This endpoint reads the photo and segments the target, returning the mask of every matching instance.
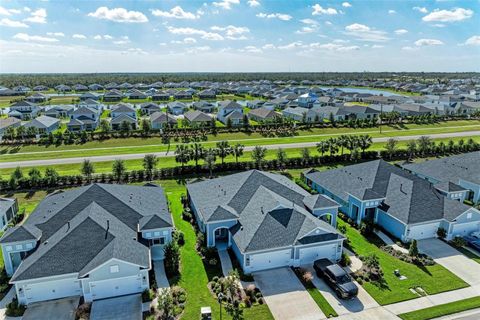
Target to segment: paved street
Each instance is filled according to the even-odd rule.
[[[41,166],[64,164],[71,164],[82,163],[86,158],[92,162],[98,162],[113,161],[117,159],[127,160],[142,159],[147,154],[154,154],[158,157],[169,157],[174,156],[173,149],[169,153],[165,152],[155,152],[128,154],[117,154],[101,156],[82,157],[62,158],[52,159],[32,160],[5,162],[0,162],[0,169],[13,168],[18,166],[22,167]],[[445,133],[428,135],[431,139],[452,138],[465,137],[480,136],[480,131],[467,131],[465,132]],[[284,148],[282,149],[297,148],[312,147],[316,146],[317,142],[303,142],[297,143],[293,142],[286,144],[278,144],[264,145],[262,146],[268,149],[273,149]],[[426,135],[410,135],[408,136],[387,137],[373,138],[372,142],[385,142],[391,138],[393,138],[399,141],[406,141],[420,138],[418,137]],[[253,150],[254,146],[246,146],[243,151],[249,151]],[[29,159],[26,154],[26,159]]]

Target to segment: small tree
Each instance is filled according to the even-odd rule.
[[[53,186],[57,185],[59,176],[56,170],[52,168],[47,168],[44,175],[45,183],[49,186]]]
[[[36,168],[35,167],[31,169],[30,169],[28,173],[30,180],[30,185],[33,187],[35,187],[39,185],[42,178],[41,175],[40,171]]]
[[[409,249],[409,255],[413,257],[418,257],[419,252],[418,251],[417,241],[414,239],[411,243]]]
[[[20,167],[18,165],[13,172],[12,171],[11,178],[16,180],[17,181],[23,178],[23,173]]]
[[[118,181],[121,181],[126,171],[126,169],[124,161],[120,159],[116,159],[113,163],[112,168],[113,177]]]
[[[143,119],[141,123],[142,133],[142,134],[146,136],[150,135],[151,131],[151,122],[147,119]]]
[[[179,273],[180,252],[178,244],[174,241],[171,241],[171,242],[164,246],[164,261],[166,273],[171,276],[172,275],[178,275]]]
[[[143,163],[143,167],[146,171],[149,177],[150,179],[152,175],[152,172],[156,167],[158,163],[159,160],[156,155],[152,154],[148,154],[144,156]]]
[[[235,158],[235,161],[238,165],[238,158],[242,156],[243,155],[244,145],[238,143],[234,145],[231,150],[232,150],[232,154],[233,154]]]
[[[263,162],[266,155],[267,149],[264,147],[259,146],[255,146],[252,152],[251,156],[257,166],[257,167],[261,169],[262,165]]]
[[[191,159],[192,153],[191,155],[191,150],[186,145],[180,144],[181,145],[177,145],[175,152],[175,160],[176,162],[181,164],[181,168],[183,172],[184,165],[188,163]]]
[[[278,165],[281,170],[283,170],[287,160],[287,154],[284,149],[280,148],[278,148],[276,156]]]
[[[195,144],[191,145],[192,151],[192,158],[195,162],[195,167],[198,167],[198,161],[204,157],[204,155],[205,151],[203,147],[200,143],[193,143]]]
[[[224,164],[224,160],[232,151],[232,150],[229,145],[228,141],[220,141],[219,143],[218,141],[216,145],[218,153],[217,151],[218,156],[221,158],[221,162],[222,166]]]
[[[311,157],[310,152],[311,151],[307,148],[302,148],[301,150],[302,162],[305,163],[309,162]]]
[[[93,174],[95,172],[93,163],[91,163],[91,161],[87,159],[85,159],[82,164],[81,169],[81,173],[85,176],[86,176],[88,181],[90,181]]]
[[[397,145],[398,141],[392,138],[391,138],[389,139],[388,139],[386,144],[384,147],[387,153],[389,158],[391,159],[395,153],[395,152],[397,149]]]
[[[212,175],[212,172],[215,166],[216,159],[216,155],[214,150],[210,148],[205,152],[204,158],[205,164],[209,171],[209,176],[211,179]]]

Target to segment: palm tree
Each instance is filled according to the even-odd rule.
[[[252,152],[251,156],[257,166],[257,167],[261,169],[262,163],[266,155],[266,153],[267,149],[263,147],[259,146],[255,146]]]
[[[417,139],[418,148],[419,152],[424,156],[430,151],[432,146],[432,142],[431,139],[427,136],[422,136]]]
[[[316,146],[318,152],[323,156],[325,152],[327,152],[329,149],[329,145],[328,141],[320,141]]]
[[[117,159],[113,162],[112,166],[112,170],[114,178],[118,181],[121,181],[124,174],[125,174],[126,170],[125,164],[123,160],[121,159]]]
[[[237,165],[238,163],[238,158],[242,156],[243,155],[244,145],[238,143],[234,145],[231,150],[233,155],[235,156],[235,161]]]
[[[307,148],[302,148],[301,151],[302,161],[303,163],[307,163],[310,159],[311,158],[310,154],[310,150]]]
[[[388,155],[390,159],[392,158],[394,154],[397,149],[397,147],[398,141],[392,138],[391,138],[387,140],[387,142],[384,147],[385,148]]]
[[[86,176],[88,181],[90,181],[91,177],[95,170],[93,164],[87,159],[85,159],[82,164],[81,169],[81,173],[85,176]]]
[[[362,151],[362,153],[366,153],[365,152],[372,144],[372,140],[371,136],[367,135],[360,135],[358,138],[358,145]]]
[[[287,159],[287,155],[284,149],[280,148],[278,148],[276,156],[278,165],[281,170],[283,170]]]
[[[183,172],[184,164],[188,163],[191,159],[191,151],[186,145],[180,144],[181,145],[177,145],[175,152],[175,160],[177,163],[181,163],[181,168]]]
[[[409,160],[413,158],[417,150],[417,145],[415,141],[416,140],[411,140],[407,142],[407,153],[409,157]]]
[[[57,184],[59,175],[58,174],[56,170],[52,168],[46,168],[44,176],[46,184],[49,186],[54,186]]]
[[[340,146],[341,151],[341,155],[345,154],[344,153],[344,148],[347,147],[348,143],[348,141],[350,137],[346,135],[340,135],[337,139],[337,144],[339,148]]]
[[[205,152],[204,151],[204,156],[205,166],[208,168],[210,176],[209,174],[210,179],[212,176],[212,172],[215,166],[216,158],[216,154],[214,149],[210,148]]]
[[[327,140],[328,144],[328,150],[332,156],[336,154],[338,152],[338,148],[337,139],[333,138],[331,138]]]
[[[223,167],[224,161],[224,159],[231,153],[231,149],[229,145],[228,141],[221,141],[216,144],[218,156],[221,158],[221,163]]]
[[[191,145],[192,153],[192,158],[195,162],[195,167],[198,167],[198,161],[204,157],[204,153],[205,151],[203,147],[200,143],[193,143],[195,144]]]
[[[148,176],[151,177],[152,173],[152,172],[156,167],[158,163],[159,160],[157,156],[153,154],[148,154],[144,156],[143,163],[143,167],[147,172]]]

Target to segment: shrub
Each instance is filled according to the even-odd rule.
[[[249,308],[253,305],[252,304],[250,296],[245,296],[243,299],[243,301],[246,307]]]
[[[209,264],[213,266],[216,265],[217,265],[218,261],[216,260],[218,259],[212,258],[209,260]]]
[[[187,211],[189,210],[184,210],[182,213],[182,219],[186,221],[192,221],[193,216],[192,216],[191,212]]]
[[[155,292],[153,290],[149,289],[145,289],[142,293],[142,302],[147,302],[152,301],[155,297]]]
[[[182,231],[178,231],[174,234],[176,234],[176,240],[178,244],[178,245],[182,246],[185,244],[184,233]]]
[[[20,304],[19,303],[17,298],[15,296],[11,302],[7,304],[5,314],[8,316],[12,317],[16,317],[23,316],[24,313],[26,308],[24,305]]]
[[[83,303],[78,307],[76,311],[75,318],[77,320],[88,320],[90,317],[91,307],[91,303]]]
[[[462,247],[466,245],[466,241],[461,237],[456,236],[451,242],[455,247]]]
[[[344,252],[343,252],[341,257],[340,264],[341,266],[346,267],[351,265],[351,260],[349,256]]]
[[[373,232],[373,224],[365,222],[362,222],[360,225],[360,233],[365,236],[368,236],[372,234]]]
[[[344,225],[340,225],[338,228],[339,232],[343,234],[346,234],[347,230],[347,227]]]
[[[302,275],[302,278],[305,283],[310,283],[311,281],[312,283],[313,277],[312,273],[308,271],[304,271]]]
[[[417,241],[414,239],[411,243],[409,249],[409,255],[413,257],[417,257],[419,253],[418,250]]]
[[[447,234],[447,231],[443,228],[438,228],[437,232],[437,236],[442,239],[445,239]]]

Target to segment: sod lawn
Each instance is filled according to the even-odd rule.
[[[346,237],[347,235],[351,247],[356,254],[360,256],[366,256],[372,254],[376,254],[379,259],[380,264],[384,274],[384,278],[385,282],[381,284],[369,282],[363,282],[362,286],[380,305],[384,305],[394,303],[419,297],[420,296],[411,292],[409,288],[416,287],[421,287],[426,293],[430,295],[442,292],[468,287],[468,284],[442,266],[438,264],[431,266],[420,267],[400,260],[381,250],[379,246],[383,244],[380,239],[373,236],[367,240],[360,232],[349,225],[345,222],[339,219],[339,226],[344,225],[347,229]],[[393,273],[397,268],[402,275],[406,276],[407,280],[399,280]]]
[[[400,314],[399,317],[404,320],[426,320],[431,319],[473,309],[480,308],[480,297],[474,297],[467,299],[444,304],[403,314]],[[474,319],[473,317],[467,319]]]

